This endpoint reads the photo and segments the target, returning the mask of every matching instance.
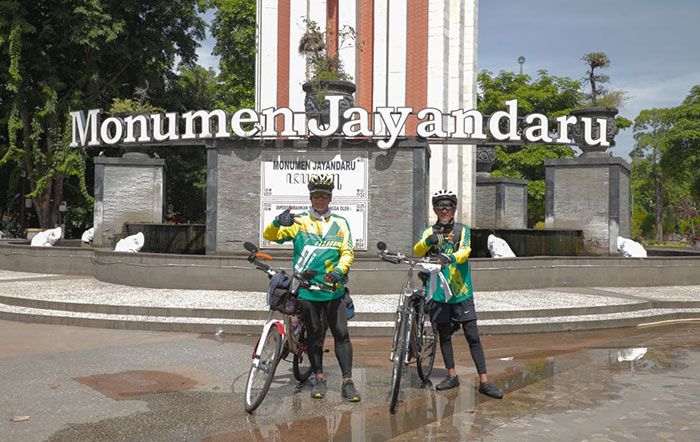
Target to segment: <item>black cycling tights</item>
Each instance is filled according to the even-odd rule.
[[[475,364],[478,374],[486,374],[486,366],[484,353],[479,336],[476,320],[461,322],[465,337],[469,345],[472,358]],[[451,337],[455,330],[455,323],[443,323],[437,325],[440,342],[440,346],[446,368],[451,369],[455,367]]]
[[[329,327],[334,337],[336,356],[344,378],[350,378],[352,369],[352,347],[349,337],[347,322],[347,313],[344,298],[342,297],[329,301],[311,301],[299,299],[302,307],[302,317],[306,327],[309,360],[314,373],[323,373],[323,367],[322,362],[325,333],[321,323],[321,313],[325,312]]]

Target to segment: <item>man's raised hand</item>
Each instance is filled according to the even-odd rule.
[[[295,223],[299,223],[297,218],[301,215],[291,213],[291,206],[286,209],[286,210],[282,212],[275,218],[278,223],[282,226],[287,227],[291,226]]]

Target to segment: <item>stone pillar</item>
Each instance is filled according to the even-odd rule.
[[[630,164],[621,158],[610,157],[605,153],[590,154],[577,158],[545,159],[546,180],[545,209],[545,224],[547,228],[565,228],[582,229],[584,238],[584,251],[589,254],[602,255],[616,254],[616,236],[630,237],[631,202],[630,189]]]
[[[476,217],[475,226],[479,228],[490,228],[523,229],[527,228],[527,221],[528,181],[519,179],[483,177],[477,176],[476,181]]]
[[[308,176],[315,173],[334,173],[327,170],[289,170],[291,180],[301,198],[279,197],[273,196],[285,187],[270,177],[265,183],[261,163],[281,155],[302,162],[311,157],[315,168],[315,157],[341,155],[343,161],[352,161],[358,158],[366,165],[367,177],[366,195],[346,196],[336,190],[331,207],[338,205],[356,208],[357,218],[344,215],[350,223],[354,241],[363,236],[363,240],[355,245],[356,253],[376,254],[375,244],[382,240],[394,250],[409,251],[428,221],[424,215],[428,204],[428,144],[423,141],[407,141],[388,150],[381,150],[372,142],[355,142],[351,145],[333,139],[304,141],[296,140],[249,141],[214,141],[208,145],[207,220],[206,254],[240,253],[244,241],[263,244],[260,238],[266,218],[271,221],[270,215],[292,205],[294,213],[307,210],[310,205],[305,189]],[[366,216],[366,225],[356,222]],[[357,205],[357,198],[367,202]],[[279,247],[273,243],[264,247]]]
[[[122,237],[125,223],[161,223],[163,219],[163,207],[165,199],[164,172],[165,160],[152,158],[142,154],[126,154],[125,157],[118,158],[108,157],[95,157],[94,225],[95,229],[93,245],[100,247],[113,247]]]

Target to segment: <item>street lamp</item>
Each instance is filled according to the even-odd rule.
[[[523,73],[523,64],[524,64],[526,60],[524,56],[519,56],[521,57],[518,57],[517,61],[520,65],[520,75],[524,74]]]

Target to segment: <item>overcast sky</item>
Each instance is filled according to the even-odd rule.
[[[480,0],[477,68],[489,70],[495,73],[502,70],[519,71],[518,56],[525,56],[524,72],[534,76],[541,68],[553,75],[581,79],[586,69],[581,59],[584,53],[602,51],[608,55],[613,64],[605,72],[611,79],[610,88],[626,90],[629,98],[620,114],[633,120],[641,109],[675,106],[681,102],[693,85],[700,84],[700,0]],[[633,144],[630,128],[618,135],[613,154],[627,158]],[[199,50],[200,65],[216,67],[218,60],[210,54],[214,42],[209,38]],[[210,22],[213,15],[211,11],[204,16]]]

